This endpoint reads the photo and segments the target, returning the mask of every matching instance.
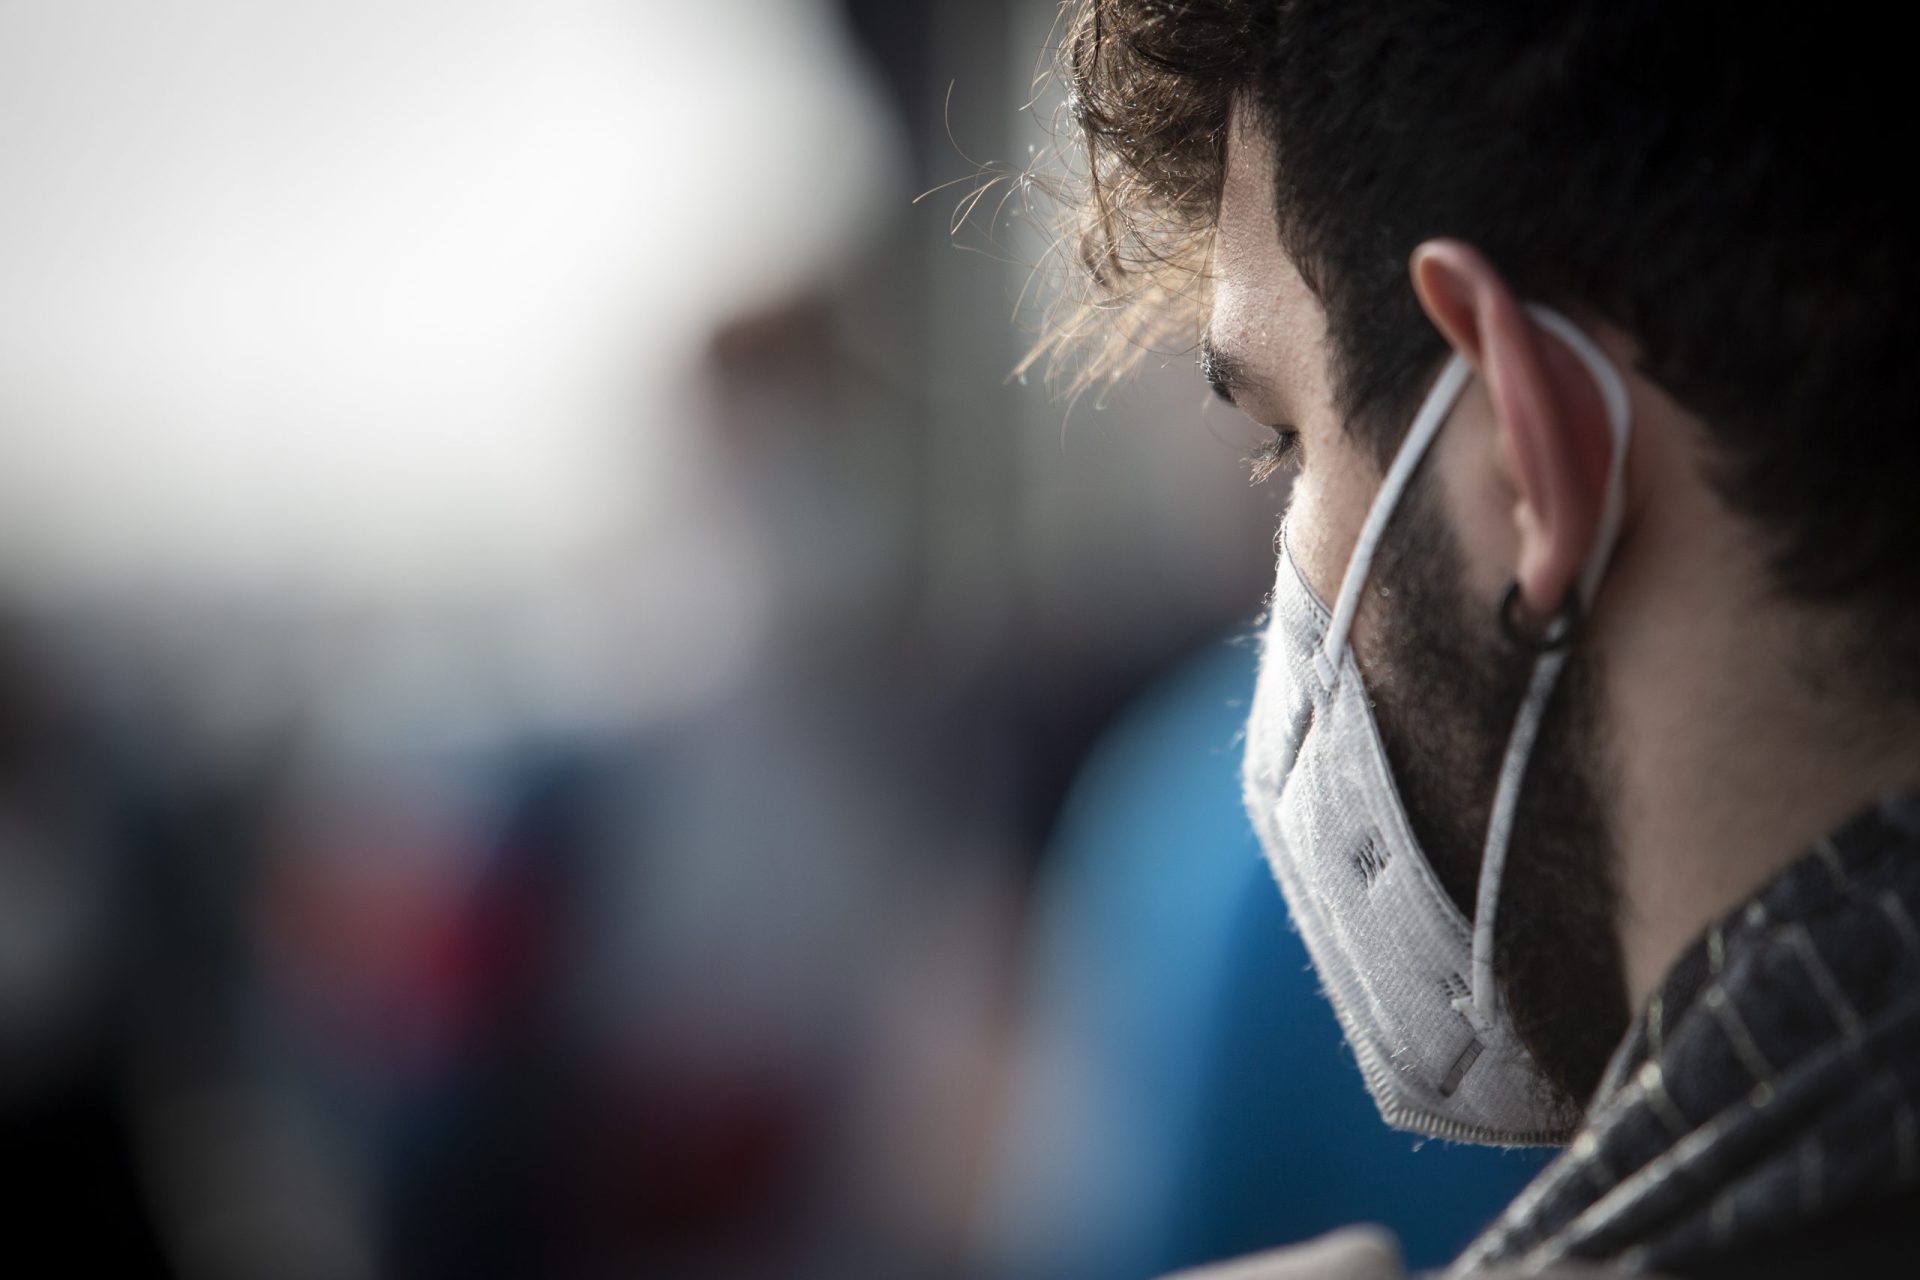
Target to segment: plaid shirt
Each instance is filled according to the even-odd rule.
[[[1920,1274],[1920,793],[1897,795],[1853,819],[1715,925],[1684,955],[1634,1021],[1572,1143],[1446,1273],[1457,1277],[1497,1266],[1527,1272],[1567,1259],[1603,1259],[1624,1270],[1648,1270],[1680,1277]]]

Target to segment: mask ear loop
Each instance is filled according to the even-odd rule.
[[[1548,701],[1566,662],[1567,651],[1563,643],[1538,657],[1501,763],[1477,888],[1473,930],[1471,995],[1453,1002],[1483,1038],[1492,1031],[1497,1000],[1494,965],[1494,938],[1499,892],[1522,784]],[[1528,306],[1533,319],[1565,342],[1592,374],[1603,401],[1612,445],[1604,496],[1594,543],[1570,601],[1571,619],[1586,615],[1617,540],[1624,505],[1623,476],[1630,431],[1630,405],[1624,382],[1605,353],[1566,318],[1545,307]],[[1511,603],[1503,599],[1502,617]]]
[[[1446,420],[1471,375],[1471,368],[1457,352],[1449,359],[1424,400],[1372,504],[1358,536],[1346,570],[1323,643],[1314,658],[1315,670],[1324,690],[1331,690],[1337,682],[1340,662],[1373,558],[1392,514],[1419,463]]]

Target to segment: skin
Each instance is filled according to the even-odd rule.
[[[1617,847],[1617,930],[1629,1002],[1638,1008],[1697,934],[1851,815],[1888,790],[1920,784],[1920,717],[1839,692],[1842,681],[1821,679],[1819,654],[1838,651],[1836,620],[1785,600],[1769,588],[1762,532],[1726,508],[1707,480],[1702,424],[1637,373],[1630,338],[1572,316],[1609,355],[1625,379],[1633,409],[1622,532],[1578,643],[1595,647],[1601,663],[1609,827]],[[1559,340],[1533,322],[1493,264],[1468,243],[1435,239],[1413,252],[1408,282],[1437,328],[1476,373],[1427,457],[1464,560],[1468,605],[1492,616],[1508,583],[1519,582],[1524,614],[1539,621],[1553,616],[1577,576],[1594,540],[1610,447],[1598,394],[1584,368]],[[1234,400],[1254,421],[1297,429],[1301,442],[1289,513],[1289,544],[1313,588],[1331,601],[1382,476],[1368,451],[1348,435],[1332,402],[1324,313],[1277,241],[1273,159],[1262,135],[1235,116],[1217,232],[1210,342],[1249,375]],[[1367,653],[1392,614],[1372,601],[1359,616],[1354,643],[1369,680]]]

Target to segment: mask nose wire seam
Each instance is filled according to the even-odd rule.
[[[1331,690],[1336,682],[1340,666],[1338,656],[1343,652],[1376,551],[1393,512],[1424,455],[1442,427],[1471,375],[1471,368],[1457,352],[1451,356],[1422,405],[1369,510],[1350,557],[1324,641],[1314,660],[1314,667],[1324,689]]]

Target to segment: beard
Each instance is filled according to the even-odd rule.
[[[1376,721],[1411,828],[1446,891],[1470,921],[1498,771],[1534,660],[1503,637],[1495,609],[1470,602],[1460,548],[1441,514],[1436,487],[1424,469],[1402,499],[1374,561],[1356,635],[1372,638],[1357,645]],[[1518,1034],[1562,1104],[1585,1107],[1628,1023],[1627,999],[1616,929],[1615,857],[1607,820],[1599,661],[1576,635],[1527,765],[1500,890],[1494,968]]]

